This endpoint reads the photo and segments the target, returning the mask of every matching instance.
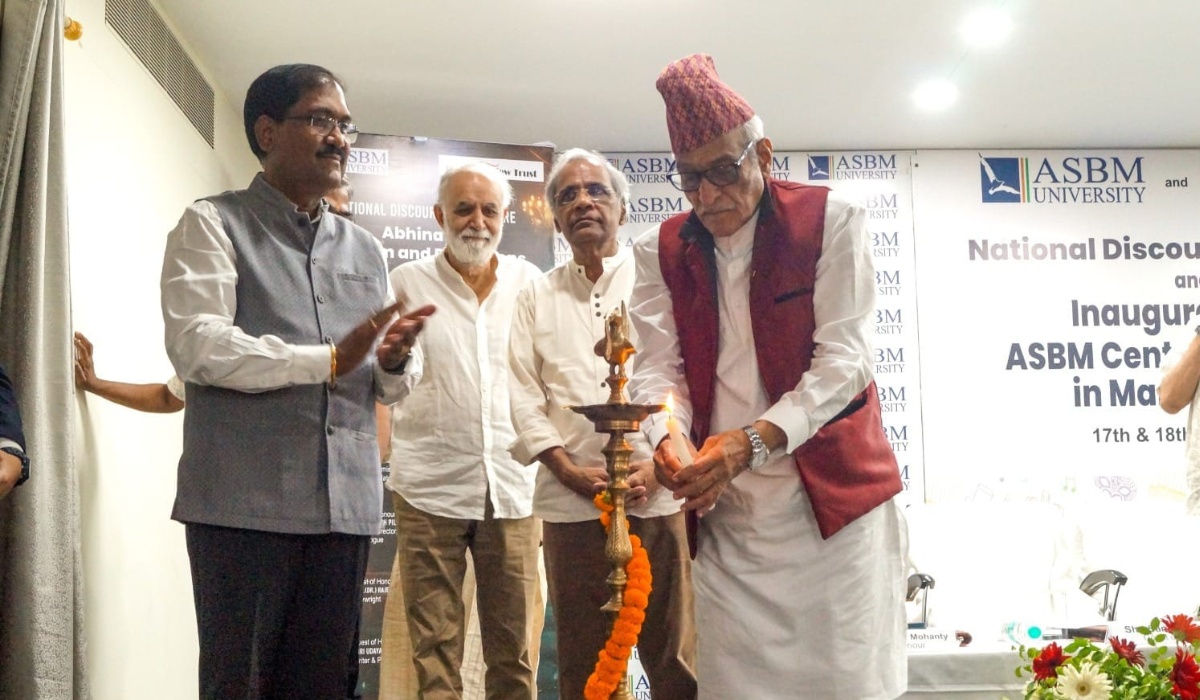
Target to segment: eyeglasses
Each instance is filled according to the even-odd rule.
[[[357,139],[359,131],[356,125],[348,121],[341,121],[326,115],[307,115],[284,117],[285,121],[291,120],[295,121],[308,122],[315,132],[324,137],[329,136],[335,128],[339,130],[347,144],[354,144]]]
[[[604,185],[599,183],[591,183],[582,187],[575,185],[566,188],[556,193],[553,200],[556,206],[560,207],[564,207],[573,203],[577,200],[581,191],[585,191],[590,199],[595,202],[604,202],[613,196],[614,192]]]
[[[743,162],[757,141],[751,140],[737,159],[732,163],[713,166],[704,171],[694,172],[671,172],[666,175],[667,179],[678,189],[685,192],[697,191],[700,187],[702,178],[717,186],[725,186],[735,184],[740,178],[740,168]]]

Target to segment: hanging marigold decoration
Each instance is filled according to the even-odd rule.
[[[593,672],[586,682],[584,695],[586,700],[608,700],[625,675],[632,649],[636,644],[643,623],[652,585],[652,577],[647,551],[642,545],[639,536],[630,534],[632,558],[626,565],[627,581],[622,605],[605,646],[599,653],[597,662]],[[597,495],[594,500],[596,507],[601,511],[600,520],[607,532],[611,527],[611,514],[614,509],[605,492]]]

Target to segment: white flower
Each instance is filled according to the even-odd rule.
[[[1106,674],[1099,672],[1095,664],[1090,662],[1082,662],[1077,668],[1070,665],[1065,665],[1059,668],[1056,692],[1069,700],[1108,700],[1112,690],[1112,684]]]

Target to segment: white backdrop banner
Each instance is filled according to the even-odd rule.
[[[913,177],[921,350],[925,472],[928,501],[997,500],[1059,500],[1068,496],[1108,500],[1183,499],[1183,421],[1158,409],[1155,392],[1165,354],[1188,343],[1200,318],[1197,291],[1200,240],[1195,230],[1200,204],[1187,188],[1189,177],[1200,177],[1196,153],[1179,151],[1080,151],[919,152],[914,159]]]

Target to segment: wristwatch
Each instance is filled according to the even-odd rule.
[[[16,447],[7,446],[0,449],[0,451],[6,452],[13,455],[19,459],[21,463],[21,475],[14,485],[21,485],[29,478],[30,472],[30,461],[28,457],[23,451]]]
[[[749,439],[751,446],[751,456],[746,468],[751,471],[760,467],[765,464],[770,455],[770,451],[766,446],[759,432],[752,426],[745,426],[743,430]]]

